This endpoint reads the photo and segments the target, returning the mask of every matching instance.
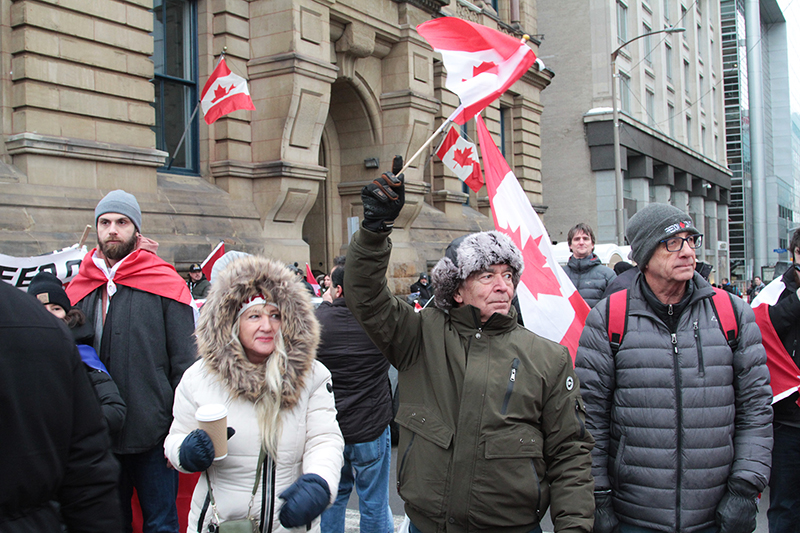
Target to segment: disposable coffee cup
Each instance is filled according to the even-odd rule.
[[[223,459],[227,456],[227,408],[221,404],[208,404],[199,407],[196,412],[195,416],[200,429],[202,429],[208,434],[212,441],[215,452],[214,462]]]

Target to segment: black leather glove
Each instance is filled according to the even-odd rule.
[[[718,505],[716,511],[716,520],[720,533],[751,533],[756,529],[757,503],[758,490],[749,482],[739,479],[729,479],[727,491]]]
[[[190,472],[199,472],[207,470],[213,462],[215,455],[214,447],[210,437],[203,429],[196,429],[187,435],[180,447],[179,458],[181,466],[186,470]]]
[[[594,492],[595,502],[595,515],[593,533],[612,533],[617,530],[619,523],[613,508],[611,489],[605,490],[599,490]]]
[[[324,511],[330,501],[330,490],[327,482],[317,474],[304,474],[280,495],[279,498],[286,500],[280,510],[279,519],[282,526],[288,529],[309,524]]]
[[[398,174],[403,166],[402,156],[394,156],[391,172],[385,172],[371,183],[362,188],[361,194],[364,211],[363,227],[371,231],[387,231],[391,229],[396,218],[404,206],[404,174]]]

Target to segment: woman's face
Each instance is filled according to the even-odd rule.
[[[258,305],[251,307],[244,312],[240,318],[239,331],[239,340],[244,348],[245,354],[251,363],[258,364],[265,362],[275,349],[276,338],[281,326],[281,316],[279,311],[274,305]]]
[[[65,319],[66,313],[62,306],[54,303],[48,303],[44,305],[48,311],[60,319]]]

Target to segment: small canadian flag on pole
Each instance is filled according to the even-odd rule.
[[[306,275],[307,281],[312,287],[316,296],[321,296],[321,286],[317,283],[315,278],[308,263],[306,263]]]
[[[233,73],[227,66],[223,56],[206,83],[201,94],[201,105],[206,123],[210,125],[218,119],[223,116],[237,110],[255,110],[246,81],[243,77]]]
[[[450,130],[441,145],[437,151],[438,156],[446,167],[453,171],[457,176],[475,192],[479,191],[483,185],[483,178],[475,144],[468,141],[458,133],[457,129],[453,126]]]

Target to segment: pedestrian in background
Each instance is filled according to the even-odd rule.
[[[189,271],[187,285],[194,299],[205,299],[210,288],[210,282],[206,279],[201,267],[200,264],[195,263],[190,266]]]
[[[590,308],[594,307],[603,297],[607,287],[617,276],[613,270],[603,265],[601,259],[593,252],[596,242],[592,228],[588,224],[580,223],[569,230],[568,235],[569,250],[573,253],[564,269],[573,284],[581,296]]]

